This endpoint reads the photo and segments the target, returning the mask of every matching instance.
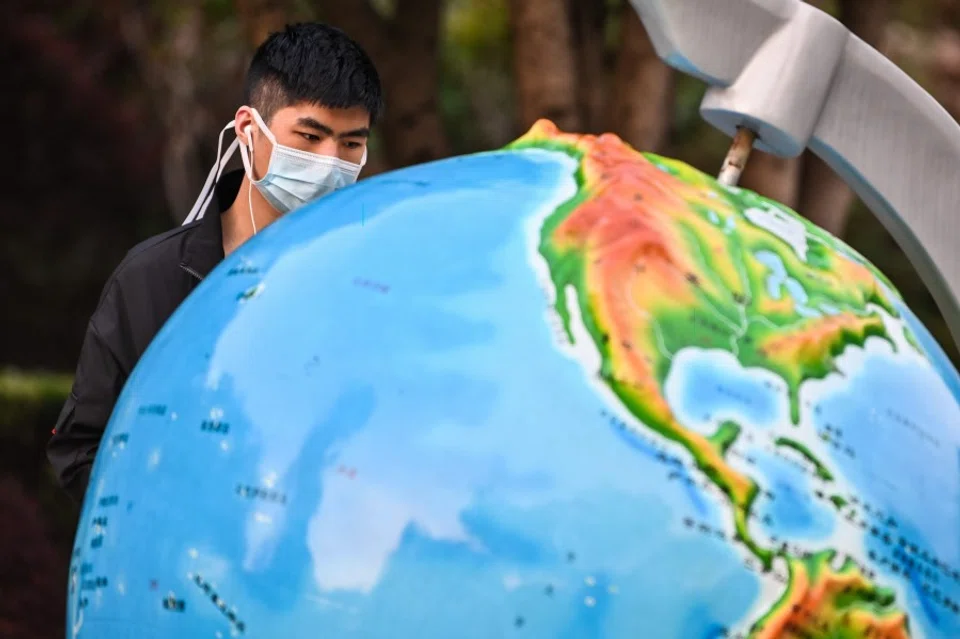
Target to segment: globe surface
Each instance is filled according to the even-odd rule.
[[[727,188],[682,163],[633,151],[614,136],[575,136],[542,122],[506,149],[432,163],[374,177],[289,215],[240,248],[206,278],[157,336],[126,385],[103,440],[79,524],[69,582],[68,637],[442,637],[960,637],[960,407],[960,377],[887,280],[855,252],[776,203],[739,188]]]

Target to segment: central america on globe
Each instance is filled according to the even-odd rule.
[[[69,575],[68,638],[279,637],[556,638],[579,637],[731,638],[960,637],[960,376],[890,282],[855,251],[776,202],[719,182],[681,162],[634,150],[613,135],[571,135],[544,121],[503,149],[434,162],[370,177],[288,215],[239,248],[207,277],[161,330],[125,386],[100,448],[79,523]]]

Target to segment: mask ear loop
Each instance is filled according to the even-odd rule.
[[[259,128],[271,143],[274,148],[278,145],[275,137],[263,120],[257,109],[251,108],[252,114]]]
[[[198,219],[202,219],[215,191],[215,186],[218,182],[225,166],[239,145],[239,140],[235,139],[221,157],[221,151],[224,134],[235,125],[235,121],[231,121],[222,130],[218,139],[217,159],[208,176],[194,205],[182,224],[186,225]]]
[[[248,180],[248,206],[254,236],[258,231],[252,206],[252,191],[255,181],[253,171],[254,145],[250,126],[248,125],[244,130],[248,140],[248,144],[240,146],[241,157]],[[252,111],[256,114],[256,110]]]

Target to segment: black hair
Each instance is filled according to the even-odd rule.
[[[379,119],[384,107],[380,79],[372,61],[363,49],[340,29],[320,23],[301,23],[286,26],[284,30],[270,35],[258,48],[254,55],[247,73],[244,91],[244,103],[257,109],[267,123],[279,109],[305,102],[331,108],[345,108],[360,106],[368,111],[372,125]]]

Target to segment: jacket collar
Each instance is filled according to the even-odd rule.
[[[195,227],[185,240],[181,266],[197,278],[202,279],[224,258],[221,215],[232,205],[238,194],[244,175],[243,170],[238,169],[222,175],[215,188],[214,195],[215,199],[200,220],[192,223]]]

